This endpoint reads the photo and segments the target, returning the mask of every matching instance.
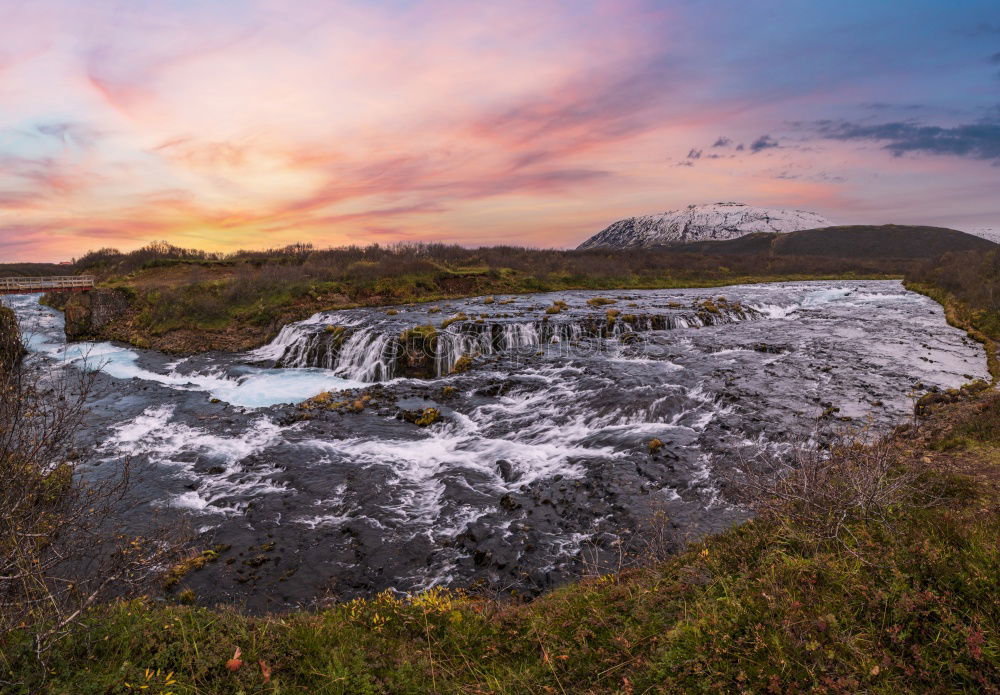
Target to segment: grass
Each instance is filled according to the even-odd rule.
[[[962,402],[940,405],[929,425],[900,436],[896,448],[899,466],[920,466],[919,484],[881,520],[854,520],[836,540],[816,534],[790,516],[762,518],[709,538],[667,561],[572,583],[529,603],[503,603],[440,589],[409,598],[384,594],[319,610],[252,617],[232,608],[209,608],[138,600],[103,606],[51,653],[44,679],[26,643],[3,645],[0,680],[21,682],[4,693],[129,693],[146,684],[149,693],[730,693],[910,693],[943,692],[996,693],[1000,684],[1000,516],[997,512],[1000,446],[1000,395],[982,390]],[[934,444],[957,434],[975,442],[975,451],[940,452]],[[234,672],[225,666],[239,647],[242,664]]]

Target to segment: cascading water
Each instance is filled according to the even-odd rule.
[[[575,292],[427,305],[329,312],[284,327],[271,343],[247,354],[207,354],[181,359],[116,344],[64,344],[61,315],[29,297],[7,297],[28,332],[32,369],[101,369],[79,446],[96,476],[127,456],[142,470],[135,512],[120,521],[127,533],[143,533],[158,515],[180,524],[183,516],[200,534],[199,545],[231,544],[230,554],[186,579],[204,601],[240,601],[261,609],[278,608],[332,593],[346,598],[392,588],[408,592],[437,584],[466,585],[473,582],[531,592],[566,580],[579,570],[583,555],[614,554],[627,533],[658,512],[665,512],[679,538],[724,528],[741,515],[724,501],[718,475],[747,449],[775,448],[859,421],[887,427],[907,416],[914,388],[950,387],[987,374],[981,348],[945,323],[940,306],[890,280],[609,293]],[[319,407],[300,407],[300,401],[330,391]],[[452,373],[462,356],[476,356],[469,371]],[[421,427],[413,415],[430,409],[439,415]],[[654,437],[664,444],[655,454],[647,446]]]
[[[698,310],[672,310],[651,314],[603,313],[581,310],[568,310],[564,316],[526,321],[485,314],[474,320],[466,319],[438,327],[428,323],[430,331],[418,334],[423,340],[414,345],[406,341],[408,327],[402,321],[388,321],[379,316],[374,326],[364,325],[357,312],[334,312],[314,316],[306,321],[284,327],[271,344],[252,353],[255,359],[272,362],[275,367],[311,367],[327,369],[344,378],[368,382],[389,380],[400,375],[400,356],[422,352],[434,366],[432,377],[449,374],[462,357],[490,356],[585,340],[619,339],[626,335],[661,330],[719,325],[764,318],[765,314],[753,306],[707,303]]]
[[[398,342],[391,335],[370,330],[357,330],[344,343],[342,348],[336,353],[328,353],[332,371],[339,376],[365,382],[375,382],[391,379],[394,372],[394,366],[399,346]]]

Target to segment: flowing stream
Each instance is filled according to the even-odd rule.
[[[244,354],[211,353],[180,359],[113,343],[65,343],[61,314],[38,304],[38,296],[7,297],[27,335],[31,366],[48,373],[81,368],[99,370],[80,447],[88,475],[113,470],[125,456],[142,465],[122,527],[138,534],[158,523],[190,523],[202,547],[222,542],[232,549],[187,580],[204,601],[237,601],[256,609],[277,609],[327,596],[350,597],[390,588],[408,592],[439,584],[535,592],[576,576],[587,566],[606,567],[649,518],[664,516],[676,541],[726,527],[744,516],[727,501],[719,479],[747,448],[782,447],[849,424],[894,425],[908,417],[914,394],[987,376],[982,348],[945,323],[940,306],[890,280],[767,284],[692,290],[568,292],[324,313],[285,327],[270,344]],[[348,407],[303,409],[297,403],[328,390]],[[425,428],[407,420],[406,412],[436,407],[442,418]],[[647,444],[655,438],[665,445],[652,455]]]

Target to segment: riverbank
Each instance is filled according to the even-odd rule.
[[[983,345],[987,360],[987,367],[995,385],[1000,379],[1000,356],[996,339],[990,336],[999,334],[988,311],[974,310],[954,295],[941,288],[931,284],[912,281],[907,281],[903,283],[907,289],[931,298],[943,307],[946,319],[949,325],[965,330],[970,338]]]
[[[468,273],[435,275],[414,279],[411,287],[372,293],[366,288],[337,285],[330,287],[314,286],[301,295],[287,292],[265,293],[246,302],[215,307],[214,299],[221,290],[218,282],[166,285],[169,275],[155,270],[128,282],[108,282],[89,294],[112,309],[93,309],[94,299],[79,295],[46,295],[43,304],[68,312],[68,335],[71,339],[112,340],[175,355],[189,355],[212,351],[240,352],[257,348],[272,340],[284,326],[321,312],[368,307],[431,304],[478,296],[493,296],[502,301],[504,296],[578,290],[620,291],[625,290],[707,288],[746,284],[832,280],[868,280],[899,279],[900,275],[872,273],[713,275],[690,274],[624,278],[598,281],[571,277],[519,277],[510,273]],[[206,311],[206,303],[214,307]]]
[[[75,265],[76,271],[96,274],[100,282],[96,297],[48,295],[45,301],[54,307],[69,310],[67,325],[69,339],[115,340],[180,356],[216,350],[235,352],[259,347],[273,338],[283,326],[322,311],[448,301],[460,298],[577,290],[620,290],[712,287],[763,282],[900,278],[917,263],[914,259],[771,256],[757,254],[715,255],[670,249],[563,251],[502,247],[471,249],[439,245],[376,247],[315,250],[305,246],[262,252],[241,252],[225,258],[166,246],[154,246],[127,254],[88,254]]]
[[[922,425],[902,427],[877,451],[891,458],[891,476],[910,476],[912,481],[883,507],[849,510],[832,538],[796,503],[710,538],[671,559],[571,584],[524,605],[439,590],[402,600],[386,594],[317,611],[253,618],[230,608],[209,609],[139,600],[100,608],[49,654],[47,683],[38,679],[35,658],[26,644],[5,646],[0,678],[22,683],[9,692],[91,693],[147,691],[157,693],[305,692],[314,693],[452,693],[833,692],[913,693],[935,691],[997,692],[1000,681],[1000,610],[997,606],[1000,520],[1000,398],[994,391],[969,389],[956,402],[930,409]],[[830,490],[843,493],[860,454],[845,449]]]

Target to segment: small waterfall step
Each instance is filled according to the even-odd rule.
[[[522,350],[538,350],[550,345],[595,340],[615,340],[627,342],[643,332],[710,326],[764,318],[764,311],[719,299],[698,302],[688,309],[679,306],[654,313],[629,313],[616,309],[584,314],[563,314],[560,306],[552,314],[528,321],[509,316],[470,318],[462,313],[440,320],[437,324],[411,325],[385,321],[383,315],[370,312],[372,321],[357,320],[355,315],[345,321],[342,312],[330,315],[319,314],[305,321],[287,325],[271,343],[251,355],[275,368],[323,368],[345,379],[367,382],[383,381],[398,377],[433,378],[446,375],[462,364],[463,358],[512,354]]]

